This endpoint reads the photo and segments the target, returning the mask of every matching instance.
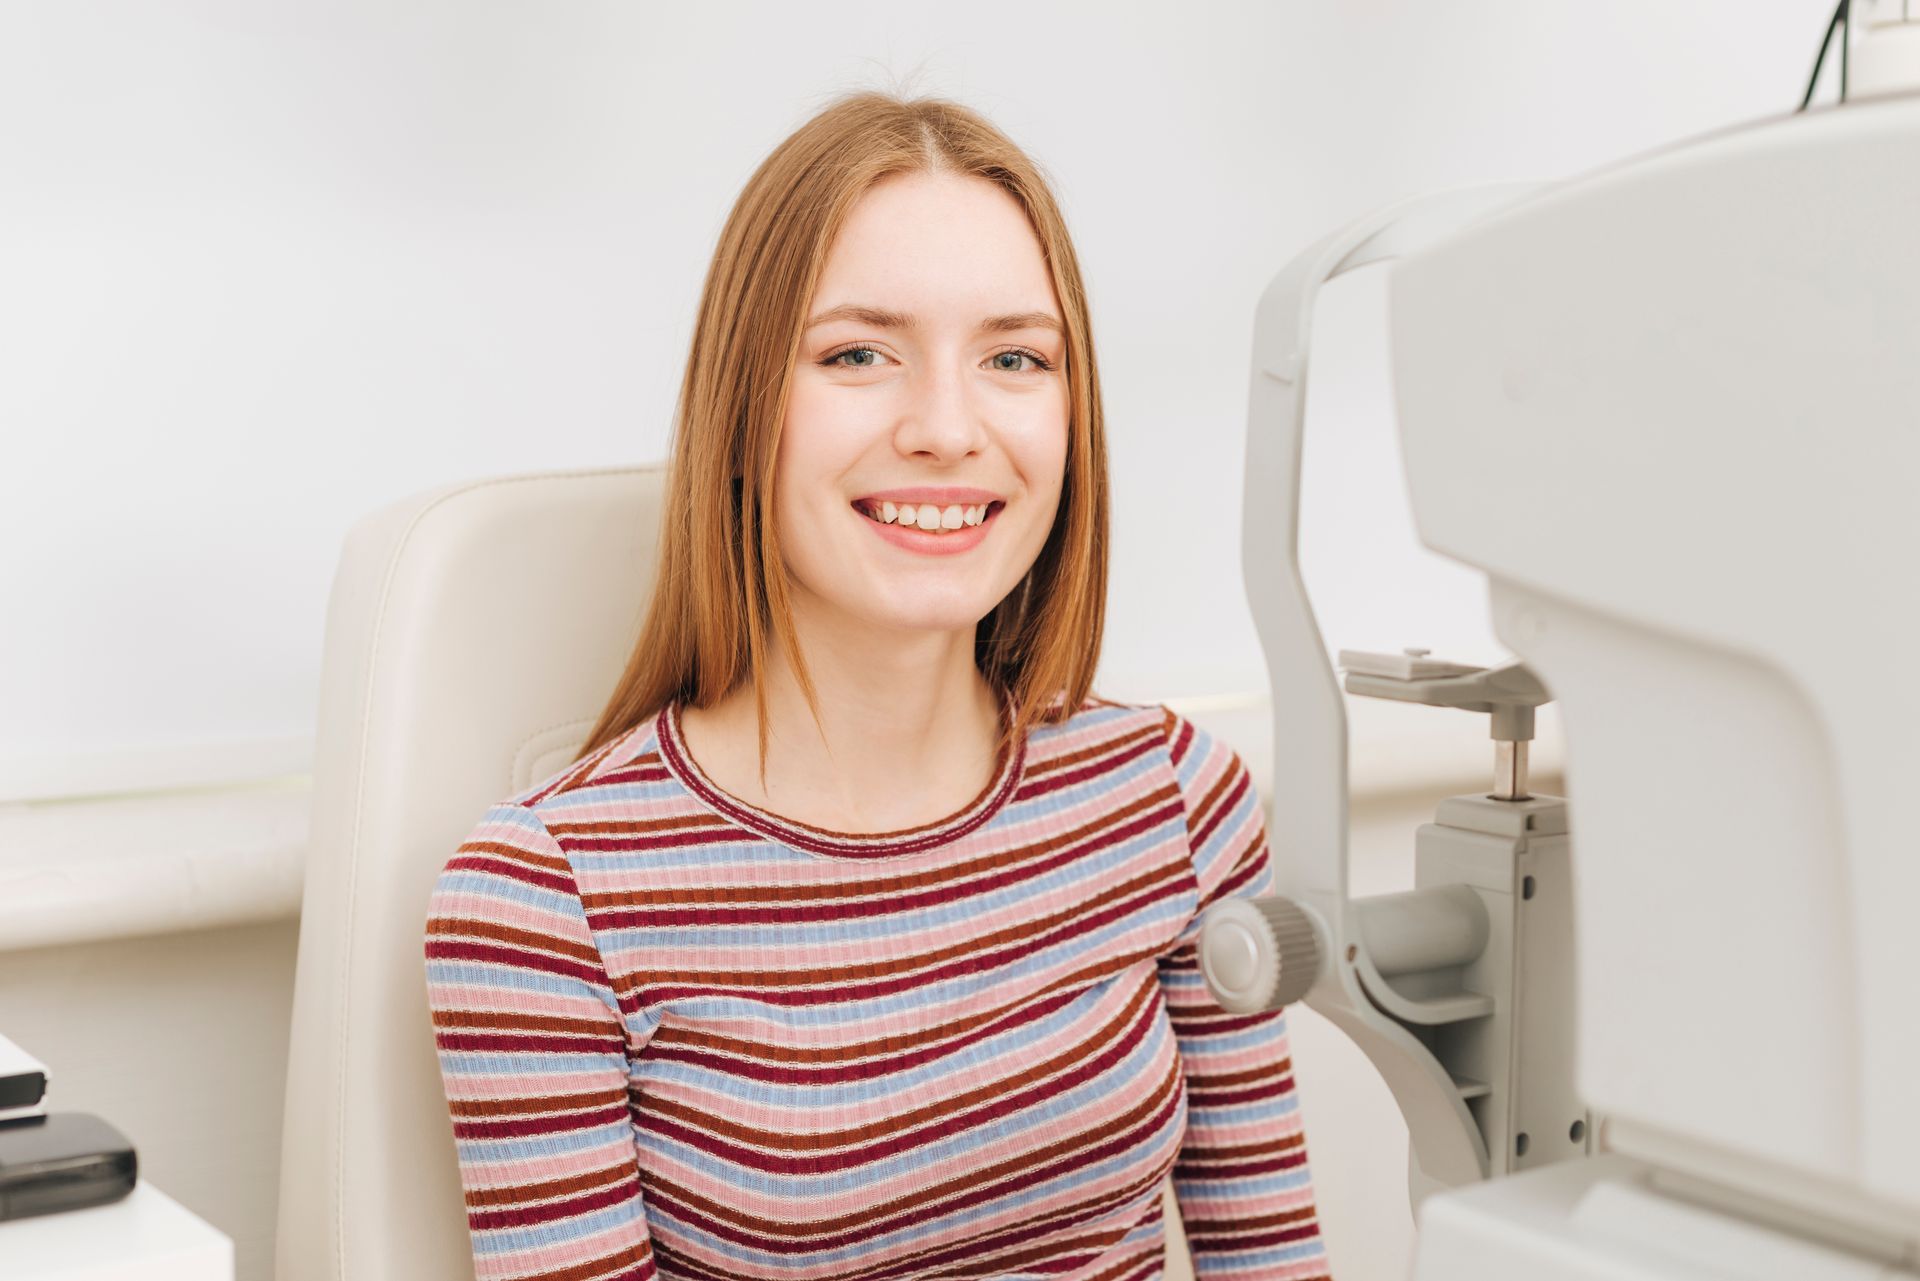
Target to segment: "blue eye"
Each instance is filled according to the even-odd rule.
[[[839,351],[826,358],[822,363],[830,365],[840,363],[842,357],[863,353],[869,356],[878,356],[879,354],[875,349],[856,346]],[[847,363],[841,367],[847,368],[871,368],[876,367],[872,361]]]
[[[1004,357],[1023,357],[1032,362],[1036,368],[1029,370],[1025,370],[1001,364],[996,367],[1006,372],[1049,372],[1053,368],[1040,354],[1024,349],[1011,349],[997,354],[990,359],[998,361]]]

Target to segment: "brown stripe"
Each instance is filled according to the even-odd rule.
[[[1290,1152],[1304,1145],[1304,1133],[1298,1133],[1231,1146],[1208,1146],[1190,1142],[1182,1147],[1181,1164],[1242,1161],[1264,1156]]]
[[[602,839],[636,835],[653,835],[671,831],[733,826],[720,815],[702,812],[648,819],[631,818],[599,820],[555,821],[548,824],[548,831],[556,837],[569,836]]]
[[[546,871],[569,875],[570,869],[566,858],[548,855],[511,843],[488,840],[468,840],[457,846],[454,857],[464,854],[493,854]]]
[[[544,1269],[538,1273],[538,1281],[596,1281],[600,1279],[625,1276],[636,1271],[642,1276],[657,1275],[649,1270],[656,1265],[656,1257],[650,1243],[643,1240],[638,1245],[624,1246],[609,1254],[565,1268]]]
[[[1204,794],[1199,802],[1189,807],[1189,832],[1196,832],[1204,826],[1212,811],[1226,792],[1230,790],[1237,780],[1237,771],[1232,767],[1234,762],[1230,750],[1225,755],[1225,767],[1221,771],[1220,776]],[[1216,739],[1216,752],[1221,746]]]
[[[489,921],[463,917],[437,917],[429,918],[426,929],[427,937],[482,939],[555,954],[596,965],[601,965],[598,950],[590,943],[579,943],[545,933],[515,928]]]
[[[1265,1079],[1272,1076],[1284,1075],[1291,1070],[1290,1056],[1269,1063],[1264,1062],[1254,1067],[1238,1071],[1219,1073],[1189,1073],[1187,1079],[1190,1087],[1207,1088],[1223,1088]]]
[[[1114,754],[1144,738],[1152,737],[1160,732],[1157,726],[1149,725],[1097,741],[1077,750],[1049,757],[1042,761],[1030,763],[1025,775],[1029,780],[1076,766],[1103,756]]]
[[[475,1187],[465,1192],[465,1203],[468,1209],[497,1208],[573,1195],[602,1187],[615,1185],[635,1176],[635,1167],[623,1161],[609,1167],[562,1179],[497,1187]]]
[[[605,1020],[548,1015],[526,1014],[503,1010],[475,1010],[444,1008],[432,1010],[432,1025],[436,1028],[483,1028],[489,1030],[519,1030],[552,1032],[576,1035],[598,1035],[608,1030]]]
[[[536,1116],[544,1113],[580,1110],[603,1107],[616,1100],[625,1101],[627,1095],[624,1087],[619,1093],[597,1092],[567,1095],[527,1096],[505,1096],[494,1098],[450,1099],[450,1115],[455,1118]]]
[[[1284,1226],[1315,1218],[1315,1208],[1310,1204],[1289,1211],[1257,1216],[1237,1216],[1227,1221],[1210,1221],[1196,1215],[1192,1222],[1193,1228],[1203,1229],[1211,1225],[1217,1233],[1222,1234],[1235,1229],[1257,1230]]]

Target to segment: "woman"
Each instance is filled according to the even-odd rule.
[[[1308,1278],[1326,1275],[1281,1012],[1229,1017],[1209,998],[1193,958],[1199,911],[1223,895],[1258,896],[1272,883],[1261,812],[1245,766],[1225,746],[1163,706],[1116,703],[1090,694],[1103,623],[1107,505],[1102,419],[1084,289],[1060,212],[1036,166],[983,118],[951,103],[864,94],[838,101],[785,140],[752,176],[727,222],[705,284],[670,463],[658,586],[629,666],[576,762],[488,813],[440,874],[427,931],[428,984],[480,1278],[1157,1277],[1165,1255],[1160,1184],[1170,1172],[1200,1277]]]

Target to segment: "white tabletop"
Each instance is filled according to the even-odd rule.
[[[0,1273],[9,1281],[233,1281],[233,1248],[231,1239],[143,1180],[127,1197],[108,1205],[0,1222]]]

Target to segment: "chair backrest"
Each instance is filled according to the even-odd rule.
[[[438,871],[488,805],[554,773],[571,760],[612,690],[631,650],[654,576],[664,468],[659,466],[508,477],[445,488],[396,503],[354,526],[346,541],[329,603],[314,774],[313,824],[302,911],[284,1121],[277,1250],[278,1281],[370,1281],[401,1277],[438,1281],[474,1275],[463,1198],[426,1001],[422,954],[427,902]]]

